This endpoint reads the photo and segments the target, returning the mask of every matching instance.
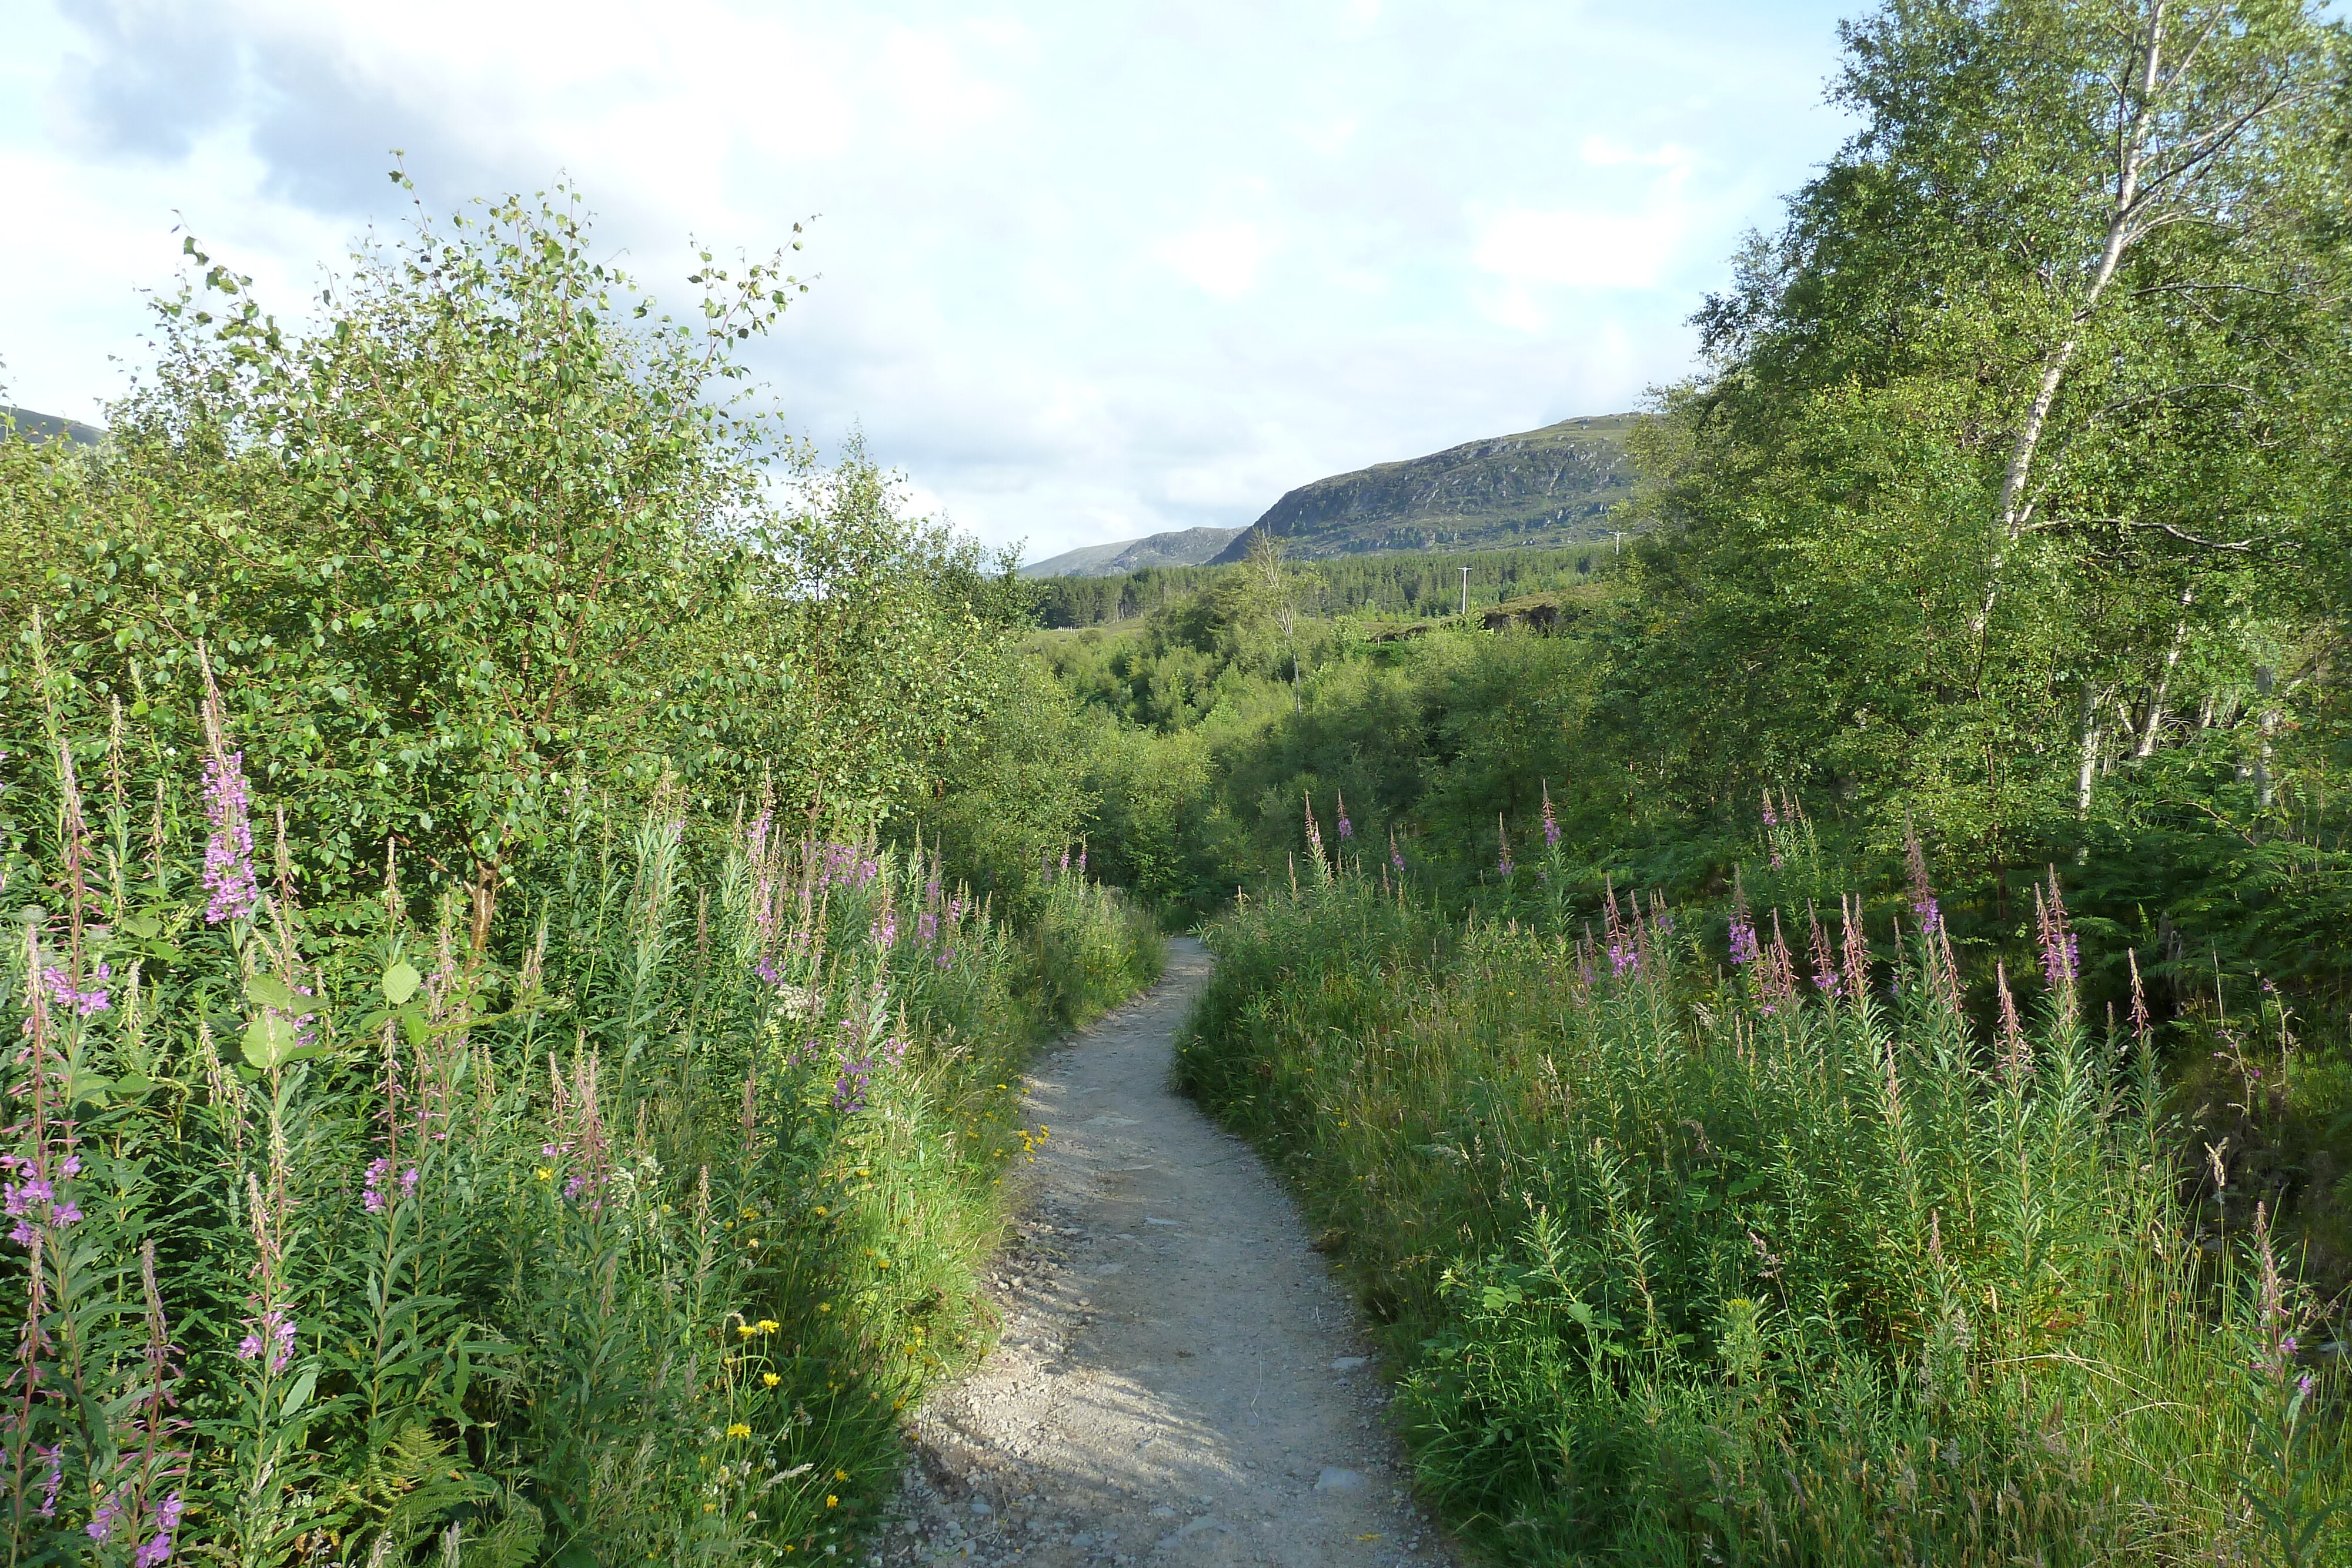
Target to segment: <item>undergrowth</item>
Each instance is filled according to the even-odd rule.
[[[1312,851],[1307,885],[1248,903],[1209,930],[1219,966],[1180,1051],[1181,1083],[1288,1171],[1382,1328],[1420,1485],[1477,1543],[1507,1562],[1667,1563],[2332,1563],[2351,1554],[2337,1363],[2321,1349],[2319,1304],[2295,1283],[2262,1207],[2240,1243],[2200,1237],[2146,1029],[2090,1029],[2078,1014],[2074,947],[2053,883],[2044,900],[2043,977],[2021,1002],[2006,978],[1991,1028],[1970,1019],[1930,894],[1894,946],[1832,920],[1790,943],[1740,924],[1727,976],[1668,906],[1609,901],[1602,930],[1571,936],[1550,919],[1463,925]]]
[[[1077,875],[1053,880],[1020,933],[972,905],[924,854],[787,831],[756,804],[713,821],[667,783],[625,821],[576,791],[558,842],[500,916],[509,943],[480,945],[456,894],[415,909],[392,862],[376,894],[305,907],[286,850],[286,815],[258,816],[216,700],[201,773],[118,727],[113,737],[53,733],[50,757],[5,759],[18,819],[56,823],[10,852],[0,1026],[17,1045],[5,1066],[8,1241],[0,1247],[0,1312],[17,1325],[0,1417],[0,1494],[10,1563],[166,1562],[501,1564],[773,1561],[836,1552],[897,1481],[902,1407],[989,1334],[973,1273],[1000,1234],[1007,1172],[1048,1130],[1019,1124],[1015,1075],[1033,1043],[1100,1012],[1157,974],[1161,943],[1150,920]]]

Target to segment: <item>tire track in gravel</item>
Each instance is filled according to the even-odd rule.
[[[1198,941],[1178,939],[1161,982],[1040,1062],[1025,1081],[1028,1113],[1052,1129],[1039,1151],[1013,1244],[995,1261],[992,1292],[1005,1318],[998,1346],[971,1375],[936,1393],[911,1420],[917,1458],[865,1558],[884,1568],[946,1561],[1076,1568],[1102,1564],[1384,1568],[1451,1563],[1439,1536],[1406,1495],[1406,1471],[1383,1418],[1387,1403],[1351,1304],[1329,1278],[1287,1197],[1250,1149],[1169,1089],[1173,1039],[1211,967]]]

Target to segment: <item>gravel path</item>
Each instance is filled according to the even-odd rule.
[[[994,1294],[1005,1319],[999,1346],[971,1376],[935,1396],[913,1420],[918,1458],[866,1559],[873,1565],[968,1561],[1074,1568],[1081,1564],[1276,1564],[1285,1568],[1446,1563],[1450,1556],[1406,1495],[1404,1471],[1381,1416],[1387,1401],[1348,1301],[1328,1278],[1287,1198],[1249,1149],[1167,1088],[1173,1036],[1211,967],[1205,949],[1191,939],[1173,942],[1164,980],[1041,1063],[1027,1080],[1029,1114],[1052,1129],[1027,1174],[1034,1181],[1013,1245],[995,1263]]]

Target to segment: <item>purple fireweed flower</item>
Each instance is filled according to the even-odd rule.
[[[243,1360],[257,1360],[268,1351],[268,1368],[272,1373],[282,1372],[292,1357],[298,1327],[290,1314],[283,1308],[270,1308],[257,1322],[248,1319],[249,1331],[239,1343],[236,1354]]]
[[[391,1161],[387,1158],[378,1157],[366,1167],[363,1184],[363,1206],[368,1214],[382,1213],[387,1204],[382,1185],[391,1170]]]
[[[1392,829],[1390,836],[1391,862],[1395,871],[1401,874],[1404,873],[1406,868],[1404,858],[1397,842],[1394,832]]]
[[[1838,968],[1835,955],[1816,907],[1809,902],[1811,951],[1813,960],[1813,980],[1818,990],[1833,1001],[1843,994],[1843,979]]]
[[[1766,789],[1762,795],[1761,821],[1767,828],[1779,826],[1779,819],[1769,789]]]
[[[2079,976],[2076,939],[2068,930],[2061,890],[2053,868],[2048,884],[2046,900],[2037,888],[2037,915],[2042,971],[2046,984],[2054,991],[2070,988]]]
[[[832,1103],[835,1110],[852,1114],[864,1108],[868,1082],[875,1065],[871,1060],[856,1060],[844,1059],[835,1084]]]
[[[1638,948],[1633,943],[1620,939],[1612,941],[1608,946],[1608,954],[1614,977],[1622,979],[1630,974],[1636,975],[1640,972],[1641,959]]]
[[[919,946],[928,946],[938,938],[939,918],[935,912],[926,911],[919,915],[917,925],[917,938]]]
[[[419,1173],[417,1167],[410,1166],[403,1172],[399,1179],[401,1196],[404,1198],[413,1197],[419,1179]]]
[[[897,923],[895,912],[886,911],[880,918],[872,924],[869,932],[870,940],[875,946],[887,949],[895,946],[897,937]]]
[[[36,1511],[40,1518],[54,1519],[62,1483],[62,1445],[55,1445],[45,1449],[36,1448],[35,1452],[48,1462],[48,1469],[43,1482],[42,1500]]]
[[[1560,841],[1561,831],[1557,822],[1553,806],[1549,798],[1547,781],[1543,786],[1543,796],[1541,822],[1543,833],[1548,849],[1556,850]]]
[[[102,988],[111,980],[111,971],[107,964],[100,960],[95,967],[90,977],[92,984],[89,989],[78,988],[63,967],[48,966],[42,969],[42,983],[57,1005],[85,1018],[108,1010],[110,1004],[109,992]]]
[[[249,797],[242,773],[240,751],[208,758],[205,764],[206,812],[211,830],[207,842],[203,883],[211,896],[205,915],[209,925],[234,918],[251,918],[257,908],[260,896],[253,862],[253,845],[249,817]]]
[[[1906,826],[1906,851],[1912,898],[1912,909],[1919,922],[1923,935],[1933,936],[1941,926],[1939,904],[1929,880],[1924,851],[1916,833]]]
[[[1337,826],[1338,836],[1343,841],[1352,840],[1353,833],[1352,824],[1348,815],[1343,794],[1335,791],[1338,810]]]
[[[119,1490],[108,1494],[99,1504],[85,1531],[95,1542],[103,1542],[110,1539],[115,1526],[121,1521],[124,1511]]]
[[[1745,966],[1753,962],[1760,956],[1761,951],[1755,926],[1743,912],[1734,915],[1729,927],[1729,955],[1735,965]]]
[[[0,1185],[0,1214],[16,1221],[8,1234],[8,1240],[28,1249],[34,1245],[41,1223],[60,1230],[79,1222],[84,1216],[71,1197],[58,1193],[50,1176],[43,1174],[37,1159],[12,1155],[5,1167],[23,1179]],[[58,1166],[56,1179],[70,1179],[80,1172],[79,1156],[68,1155]]]
[[[1498,873],[1507,879],[1513,874],[1515,868],[1504,827],[1502,817],[1498,813]]]

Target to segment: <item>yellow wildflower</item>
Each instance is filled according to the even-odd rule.
[[[542,1166],[535,1168],[534,1174],[537,1179],[542,1182],[551,1181],[554,1173],[551,1167]]]
[[[764,1318],[758,1322],[756,1326],[758,1331],[762,1333],[772,1333],[778,1332],[781,1326],[777,1321]]]
[[[749,1323],[739,1325],[738,1332],[740,1336],[745,1339],[751,1337],[758,1332],[755,1326]]]
[[[726,1430],[726,1437],[732,1438],[748,1437],[751,1436],[751,1427],[747,1424],[739,1422],[730,1425]]]
[[[761,1379],[764,1385],[770,1388],[774,1388],[781,1383],[781,1377],[772,1371],[762,1374]]]
[[[836,1468],[834,1473],[834,1479],[845,1482],[850,1479],[848,1473],[845,1470]]]
[[[827,1494],[825,1500],[825,1507],[830,1508],[837,1506],[839,1500],[836,1495]]]

